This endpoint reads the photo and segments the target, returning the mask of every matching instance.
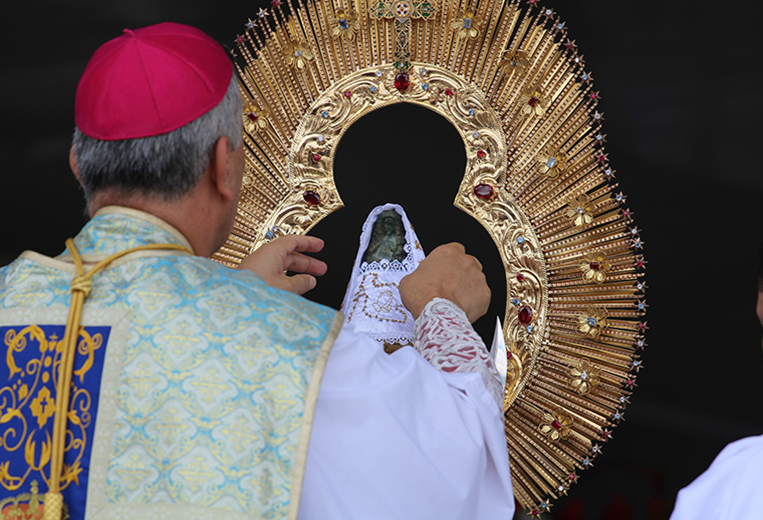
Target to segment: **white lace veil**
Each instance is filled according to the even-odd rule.
[[[399,205],[390,203],[374,208],[364,223],[360,238],[360,244],[342,306],[346,322],[354,325],[357,331],[365,333],[380,343],[398,344],[403,346],[412,344],[414,320],[411,314],[403,305],[399,293],[398,284],[403,277],[413,272],[424,259],[425,254],[403,208]],[[364,262],[363,257],[369,246],[375,222],[382,213],[389,210],[395,210],[401,217],[405,232],[405,244],[402,250],[407,254],[402,261],[395,259],[391,261],[384,259],[380,261]]]

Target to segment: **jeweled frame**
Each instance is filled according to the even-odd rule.
[[[503,329],[510,352],[506,400],[506,425],[516,497],[535,516],[549,509],[550,502],[577,480],[577,470],[586,469],[621,416],[640,366],[637,350],[644,345],[643,296],[641,242],[621,194],[615,194],[614,173],[603,150],[602,114],[595,109],[599,98],[574,44],[552,10],[540,8],[531,0],[523,9],[518,2],[436,3],[426,19],[385,17],[365,3],[317,2],[294,6],[275,3],[274,11],[254,20],[237,42],[246,66],[239,68],[245,105],[247,172],[234,234],[215,258],[231,265],[260,244],[284,233],[304,233],[343,204],[333,181],[332,158],[342,134],[356,120],[374,109],[397,103],[413,103],[430,108],[450,120],[464,141],[468,165],[454,204],[481,222],[493,238],[505,266],[508,299]],[[408,48],[400,47],[402,31]]]

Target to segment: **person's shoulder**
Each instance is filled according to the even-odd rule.
[[[763,436],[754,436],[741,439],[728,444],[716,457],[708,469],[699,476],[689,485],[679,492],[672,520],[693,519],[691,520],[733,518],[742,520],[756,518],[759,510],[763,507],[763,495],[760,484],[763,479]]]

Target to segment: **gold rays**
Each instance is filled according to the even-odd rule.
[[[416,103],[441,113],[458,129],[467,151],[467,170],[454,202],[489,229],[505,264],[508,299],[504,330],[511,359],[506,392],[505,423],[515,495],[534,517],[542,513],[589,467],[621,417],[641,365],[637,355],[644,342],[643,246],[622,193],[615,194],[614,172],[604,151],[603,114],[596,109],[600,98],[565,25],[551,9],[540,8],[534,0],[527,2],[497,0],[440,2],[421,0],[304,0],[275,6],[266,17],[253,17],[237,47],[245,113],[246,173],[234,231],[215,259],[234,266],[256,246],[284,233],[304,233],[343,203],[333,181],[333,157],[341,136],[353,121],[377,107],[400,102]]]

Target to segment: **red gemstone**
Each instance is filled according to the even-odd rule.
[[[598,262],[590,262],[590,264],[589,264],[591,269],[597,271],[600,269],[600,263]]]
[[[508,360],[512,359],[513,355],[512,352],[508,351],[507,352],[507,360]]]
[[[488,200],[492,198],[494,194],[494,190],[492,186],[484,183],[480,183],[474,187],[474,194],[481,199]]]
[[[313,154],[312,158],[314,162],[318,162],[320,161],[322,157],[321,155],[316,153],[317,154]]]
[[[539,99],[535,96],[531,96],[529,100],[528,99],[528,104],[532,107],[536,107],[537,103],[538,105]]]
[[[522,306],[518,312],[518,319],[521,324],[526,325],[530,324],[533,318],[533,314],[532,309],[528,306]]]
[[[633,379],[628,379],[626,383],[628,387],[629,385],[631,388],[634,384],[635,383]]]
[[[539,513],[540,512],[536,509],[533,509],[531,514],[534,516],[538,515]]]
[[[602,437],[603,439],[607,439],[609,436],[609,432],[607,432],[606,430],[602,432]]]
[[[344,96],[347,98],[351,98],[352,94],[353,93],[349,90],[348,90],[344,92]]]
[[[639,321],[638,326],[639,330],[644,330],[645,328],[645,324],[640,322]]]
[[[321,203],[321,199],[320,195],[316,192],[311,190],[308,190],[303,193],[303,197],[306,202],[311,205],[318,205]]]
[[[639,260],[637,260],[636,265],[637,267],[642,268],[644,264],[643,265],[643,261]]]
[[[446,88],[444,93],[448,96],[452,96],[453,94],[453,93],[452,89],[448,88]]]
[[[236,40],[238,43],[242,43],[244,40],[243,36],[238,36]]]
[[[487,154],[486,153],[484,150],[478,150],[477,155],[481,159],[486,157]]]
[[[575,480],[576,476],[573,472],[572,474],[570,474],[568,478],[572,481]]]
[[[251,121],[256,122],[259,117],[258,115],[257,115],[253,112],[249,112],[247,115],[247,116]]]
[[[394,85],[397,90],[402,93],[406,92],[410,86],[410,80],[409,76],[407,72],[399,72],[395,77],[394,81]]]
[[[551,425],[554,429],[558,431],[561,430],[562,426],[558,421],[554,420],[551,424]]]
[[[520,282],[524,280],[524,277],[522,273],[518,273],[516,277],[519,282],[520,280]]]

